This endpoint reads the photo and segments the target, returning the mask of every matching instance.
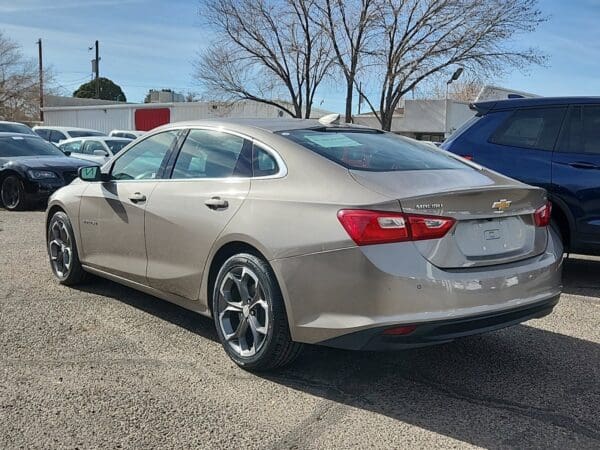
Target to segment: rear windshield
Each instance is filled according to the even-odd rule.
[[[65,156],[60,149],[38,137],[30,137],[22,136],[16,137],[0,137],[0,158],[5,157],[34,156]]]
[[[418,170],[463,169],[468,167],[432,145],[422,144],[414,140],[387,133],[370,130],[364,130],[336,128],[324,128],[322,129],[303,129],[277,133],[349,169],[380,172]]]
[[[33,135],[35,134],[32,129],[27,126],[23,124],[15,123],[0,123],[0,132],[4,132],[19,133]]]
[[[121,150],[127,145],[131,142],[130,141],[112,140],[105,140],[106,145],[107,145],[113,154],[113,155],[118,153]]]
[[[105,136],[105,134],[101,132],[94,131],[78,130],[74,130],[72,131],[68,131],[69,135],[73,138],[83,137],[92,136]]]

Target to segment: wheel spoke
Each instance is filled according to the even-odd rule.
[[[250,267],[240,265],[229,270],[221,279],[216,307],[217,319],[225,344],[242,357],[247,357],[256,354],[262,347],[265,341],[268,330],[269,304],[265,297],[265,293],[255,272]]]

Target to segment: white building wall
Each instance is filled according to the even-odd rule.
[[[136,109],[155,108],[168,108],[170,112],[170,118],[171,122],[229,117],[234,118],[265,118],[288,117],[280,109],[270,105],[249,101],[236,103],[232,105],[214,102],[166,103],[128,104],[89,106],[44,107],[45,125],[82,127],[108,132],[114,129],[134,129],[134,117]],[[312,117],[318,117],[331,113],[320,109],[313,109]]]

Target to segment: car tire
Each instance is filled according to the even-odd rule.
[[[227,354],[236,364],[245,369],[255,371],[271,370],[291,363],[301,352],[303,345],[292,341],[282,294],[272,269],[266,261],[255,255],[242,252],[227,259],[220,269],[216,277],[212,294],[212,311],[219,338]]]
[[[22,179],[16,175],[8,175],[2,182],[0,189],[0,198],[1,202],[6,209],[12,211],[22,211],[28,207],[28,203]]]
[[[89,277],[82,267],[79,259],[77,247],[71,223],[66,213],[58,210],[52,217],[49,223],[47,234],[47,248],[51,267],[54,274],[61,284],[66,285],[75,285],[83,282]]]

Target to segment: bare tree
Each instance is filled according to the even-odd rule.
[[[13,41],[0,30],[0,119],[26,121],[35,119],[39,113],[38,69],[35,62],[24,57],[18,44]]]
[[[332,64],[331,46],[322,28],[310,18],[318,13],[316,0],[203,0],[201,14],[216,34],[213,44],[200,54],[195,64],[195,77],[213,97],[231,101],[246,99],[276,106],[293,117],[309,117],[317,89],[327,74]]]
[[[377,24],[381,39],[377,48],[381,49],[372,57],[378,93],[374,98],[366,93],[364,88],[362,93],[384,130],[390,130],[395,109],[403,97],[423,81],[435,74],[446,72],[454,65],[459,64],[478,73],[499,73],[510,67],[519,67],[534,63],[542,63],[545,58],[534,49],[513,47],[515,35],[532,31],[545,19],[537,7],[537,0],[379,0]]]
[[[346,122],[352,122],[352,111],[354,87],[358,72],[363,61],[363,55],[369,52],[375,28],[376,10],[379,5],[377,0],[322,0],[319,5],[322,16],[321,23],[331,42],[334,52],[337,65],[340,69],[346,82],[345,117]]]

